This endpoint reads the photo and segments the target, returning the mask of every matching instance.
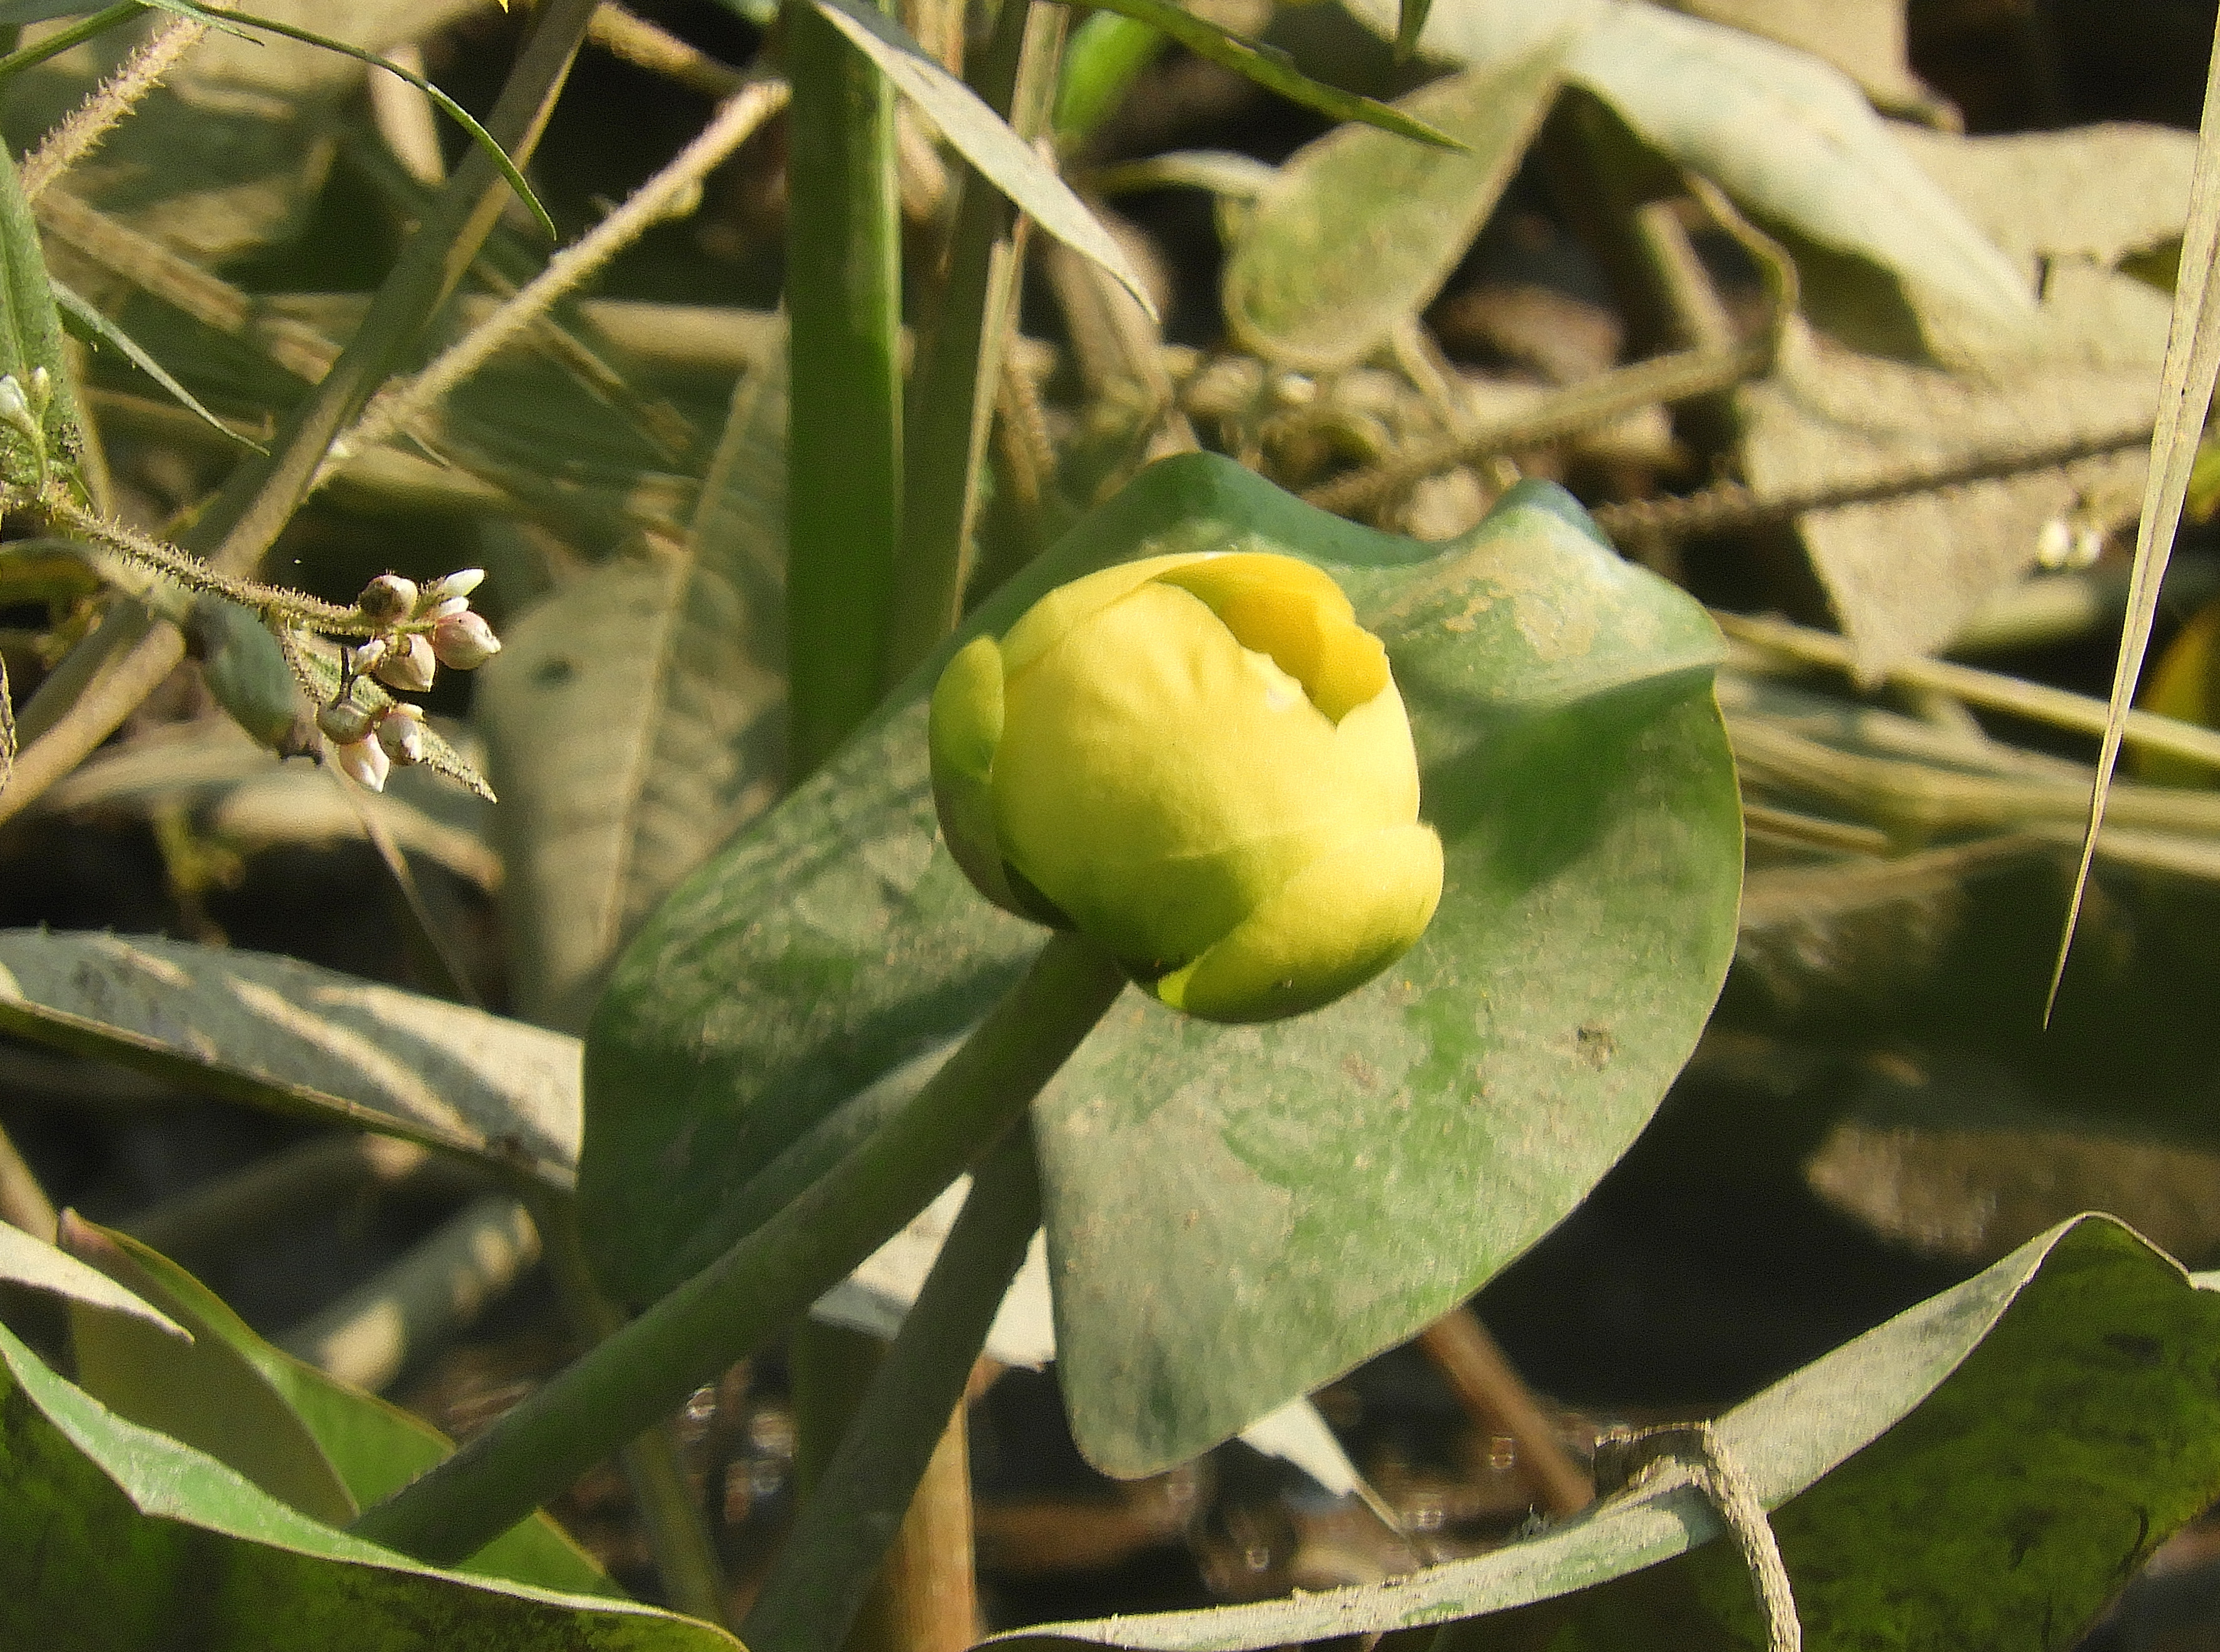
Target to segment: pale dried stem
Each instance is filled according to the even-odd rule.
[[[779,82],[752,81],[723,104],[708,127],[670,162],[579,240],[552,257],[545,269],[477,328],[415,377],[390,384],[375,396],[354,427],[334,444],[315,480],[320,486],[352,456],[381,444],[427,413],[554,305],[655,224],[785,103],[788,90]]]
[[[35,202],[53,182],[90,153],[208,32],[209,24],[190,17],[175,16],[159,28],[105,81],[46,136],[37,149],[20,164],[19,178],[26,201]]]
[[[58,1218],[55,1207],[34,1175],[4,1131],[0,1131],[0,1219],[50,1244],[57,1234]]]
[[[280,1347],[338,1379],[375,1392],[389,1385],[410,1362],[456,1331],[468,1326],[539,1260],[539,1233],[523,1205],[502,1194],[482,1195],[379,1275],[275,1340]]]
[[[2022,717],[2091,736],[2101,736],[2108,711],[2105,701],[2050,686],[1956,663],[1915,657],[1893,664],[1878,674],[1879,681],[1915,690],[1937,693],[1969,706]],[[1714,611],[1713,618],[1731,639],[1781,659],[1861,677],[1855,648],[1843,638],[1774,618],[1745,616]],[[2142,710],[2130,710],[2125,726],[2125,742],[2145,751],[2220,767],[2220,732]]]
[[[744,72],[711,56],[611,0],[602,0],[589,25],[588,39],[610,53],[715,100],[721,100],[740,90],[747,79]]]
[[[434,1154],[421,1144],[380,1136],[352,1133],[322,1136],[278,1151],[234,1172],[206,1181],[144,1208],[117,1224],[121,1230],[169,1256],[197,1259],[308,1210],[333,1208],[420,1180],[451,1181],[458,1189],[483,1183],[460,1160]]]
[[[40,199],[35,211],[43,227],[62,244],[215,331],[258,346],[278,366],[309,384],[321,382],[340,354],[340,347],[311,327],[271,311],[255,297],[209,273],[158,243],[59,188]]]

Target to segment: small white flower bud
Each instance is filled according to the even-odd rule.
[[[471,670],[484,663],[501,649],[500,642],[482,616],[472,611],[466,611],[440,618],[431,631],[431,645],[439,661],[454,670]]]
[[[467,596],[450,596],[433,604],[427,601],[423,605],[423,618],[434,621],[469,611],[469,602]]]
[[[389,645],[386,638],[381,636],[372,638],[353,648],[349,658],[350,670],[359,675],[371,670],[385,657]]]
[[[370,736],[375,716],[370,708],[350,698],[321,707],[316,714],[316,725],[328,739],[340,745],[357,743]]]
[[[403,701],[386,708],[376,727],[376,742],[389,759],[394,764],[406,767],[423,761],[423,714],[419,708]]]
[[[487,576],[483,568],[466,568],[434,579],[426,586],[421,601],[427,606],[450,599],[465,597],[476,590]]]
[[[377,577],[365,587],[357,600],[357,609],[374,625],[383,626],[398,623],[414,614],[419,601],[419,589],[414,582],[390,572]]]
[[[390,689],[402,692],[424,692],[431,687],[435,676],[435,658],[433,648],[423,634],[414,633],[394,639],[384,655],[373,667],[373,675]]]
[[[41,433],[38,421],[32,410],[21,382],[12,374],[0,375],[0,420],[32,439],[37,439]]]
[[[335,745],[332,749],[332,757],[341,771],[356,782],[374,792],[382,792],[390,765],[390,760],[377,739],[365,739],[356,742]]]

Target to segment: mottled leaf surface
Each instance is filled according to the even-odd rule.
[[[1809,1649],[1944,1646],[2029,1649],[2071,1644],[2136,1566],[2220,1489],[2220,1302],[2193,1288],[2178,1265],[2109,1218],[2083,1217],[2041,1236],[1974,1279],[1914,1308],[1796,1373],[1718,1420],[1718,1437],[1770,1510]],[[1233,1652],[1466,1619],[1457,1649],[1763,1646],[1750,1577],[1706,1501],[1696,1492],[1637,1487],[1527,1541],[1385,1583],[1248,1605],[1038,1626],[988,1643]]]
[[[1520,1252],[1582,1197],[1640,1128],[1693,1043],[1730,955],[1740,865],[1739,807],[1711,683],[1718,634],[1687,597],[1619,560],[1554,489],[1521,489],[1468,539],[1430,548],[1325,516],[1228,462],[1200,455],[1155,466],[994,599],[969,629],[1001,629],[1049,586],[1116,559],[1200,549],[1263,549],[1305,557],[1332,572],[1387,643],[1416,727],[1429,817],[1449,845],[1449,892],[1429,937],[1389,975],[1330,1010],[1267,1028],[1206,1027],[1129,994],[1037,1107],[1063,1375],[1082,1447],[1120,1474],[1185,1458],[1419,1328]],[[633,1296],[664,1289],[769,1213],[751,1178],[806,1137],[812,1153],[863,1130],[899,1089],[902,1066],[928,1063],[1011,982],[1039,934],[980,901],[937,843],[926,770],[923,701],[932,662],[809,782],[679,888],[627,952],[588,1036],[584,1226],[608,1280]]]

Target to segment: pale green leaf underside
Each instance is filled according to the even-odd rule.
[[[203,948],[148,938],[15,930],[0,932],[0,1032],[143,1069],[183,1088],[260,1107],[323,1118],[482,1157],[562,1189],[571,1183],[579,1135],[577,1041],[529,1025],[270,955]]]
[[[406,1652],[430,1644],[531,1652],[555,1644],[589,1652],[729,1652],[739,1644],[720,1629],[648,1607],[498,1582],[421,1566],[292,1511],[209,1456],[114,1416],[49,1369],[5,1328],[0,1328],[0,1380],[11,1392],[0,1418],[0,1593],[12,1642],[119,1652],[163,1652],[186,1642],[211,1652],[246,1652],[276,1643]]]
[[[0,1280],[134,1318],[173,1337],[191,1341],[190,1332],[142,1298],[62,1250],[10,1225],[0,1224]]]
[[[1718,1419],[1718,1435],[1769,1509],[1794,1587],[1807,1646],[2068,1644],[2131,1568],[2220,1487],[2220,1406],[2208,1375],[2220,1303],[2189,1288],[2178,1266],[2109,1219],[2085,1216],[2041,1236],[1971,1281],[1912,1309],[1781,1381]],[[1658,1494],[1636,1489],[1527,1541],[1383,1583],[1250,1605],[1042,1625],[987,1643],[1026,1647],[1087,1645],[1182,1652],[1231,1652],[1382,1632],[1526,1608],[1502,1624],[1474,1624],[1472,1644],[1548,1644],[1557,1649],[1762,1644],[1748,1577],[1706,1501],[1688,1489]]]
[[[1397,324],[1424,309],[1462,257],[1524,156],[1556,93],[1562,43],[1552,41],[1529,56],[1445,77],[1401,100],[1398,107],[1423,116],[1467,146],[1462,152],[1421,146],[1372,128],[1345,125],[1295,153],[1245,218],[1228,255],[1222,289],[1228,324],[1245,346],[1270,360],[1305,370],[1329,371],[1356,365],[1386,340]]]

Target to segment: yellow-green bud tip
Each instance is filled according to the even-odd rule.
[[[953,658],[933,694],[930,733],[936,803],[951,851],[982,893],[1005,909],[1079,929],[1173,1007],[1215,1020],[1263,1020],[1318,1007],[1367,981],[1411,946],[1431,919],[1442,887],[1441,845],[1417,819],[1419,784],[1408,723],[1383,651],[1329,576],[1293,558],[1237,552],[1155,558],[1107,570],[1060,588],[1034,606],[1002,639],[976,639]]]

